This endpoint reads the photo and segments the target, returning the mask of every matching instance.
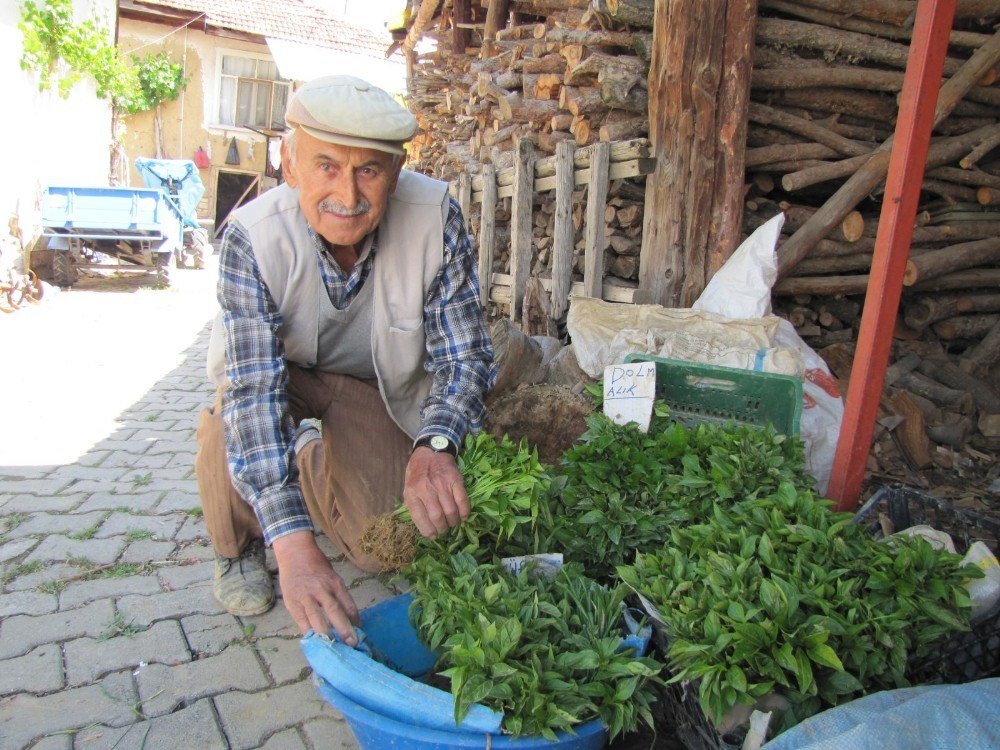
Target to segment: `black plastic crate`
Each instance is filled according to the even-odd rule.
[[[975,541],[984,541],[996,555],[1000,531],[1000,520],[954,506],[948,502],[905,487],[892,486],[879,489],[855,515],[856,522],[864,525],[877,538],[915,525],[926,524],[949,533],[962,553]],[[928,656],[911,662],[907,677],[915,684],[961,683],[1000,675],[1000,608],[997,608],[968,631],[955,633],[930,649]],[[690,750],[737,750],[741,745],[743,736],[721,735],[701,709],[695,683],[672,683],[661,688],[657,719]],[[662,655],[666,650],[665,635],[654,628],[654,643]],[[886,519],[890,525],[882,526]]]
[[[956,507],[947,501],[903,486],[888,486],[877,491],[856,514],[856,521],[865,525],[876,538],[882,538],[884,532],[893,533],[915,525],[926,524],[951,534],[959,553],[964,553],[973,542],[982,541],[997,555],[1000,533],[1000,520],[974,511]],[[963,683],[1000,675],[1000,606],[973,625],[971,631],[957,632],[933,646],[926,656],[910,661],[908,676],[913,683]],[[884,521],[889,525],[883,530]]]

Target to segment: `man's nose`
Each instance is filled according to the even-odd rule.
[[[334,188],[334,196],[344,207],[350,210],[356,209],[359,193],[353,171],[349,170],[342,170],[338,176]]]

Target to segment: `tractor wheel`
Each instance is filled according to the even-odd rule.
[[[52,260],[52,270],[54,283],[58,286],[63,287],[70,287],[76,281],[78,274],[71,252],[64,250],[58,250],[53,253]]]
[[[156,288],[165,289],[170,286],[170,267],[173,257],[173,253],[154,253],[153,257],[156,277]]]

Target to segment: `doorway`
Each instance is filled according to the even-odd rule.
[[[260,192],[260,174],[219,170],[217,174],[216,189],[215,232],[217,238],[224,230],[230,215],[233,210],[255,198]]]

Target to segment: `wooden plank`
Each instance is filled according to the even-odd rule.
[[[556,157],[556,198],[552,258],[551,317],[557,320],[561,318],[568,308],[568,296],[572,280],[572,270],[575,245],[572,218],[572,202],[574,186],[573,143],[568,141],[557,144]]]
[[[609,165],[608,179],[613,180],[651,174],[657,165],[655,159],[648,158],[619,162],[613,162]],[[534,181],[534,192],[546,192],[557,188],[557,177],[554,175],[550,177],[539,178]],[[582,169],[577,169],[574,173],[574,184],[578,186],[588,184],[590,180],[590,167]],[[510,197],[514,195],[513,185],[503,185],[498,188],[498,198]],[[472,190],[472,201],[479,201],[482,197],[482,191]]]
[[[497,199],[495,177],[495,167],[491,164],[485,164],[483,170],[484,188],[482,194],[481,224],[479,242],[479,260],[478,271],[480,286],[480,300],[485,304],[488,298],[495,252],[496,205]]]
[[[464,219],[466,231],[469,232],[469,221],[471,201],[471,181],[468,172],[462,172],[459,177],[455,198],[457,200]]]
[[[605,301],[628,304],[632,303],[634,294],[638,290],[633,286],[628,286],[623,283],[610,283],[606,281],[603,285],[601,297]],[[509,274],[498,273],[493,275],[493,283],[490,289],[490,300],[500,304],[509,304],[511,299],[510,288],[511,278]],[[584,284],[579,281],[574,281],[570,289],[570,296],[583,296]],[[541,276],[540,281],[546,290],[551,290],[552,280]]]
[[[512,290],[511,319],[516,322],[520,320],[524,293],[530,270],[532,247],[532,219],[534,156],[534,147],[530,141],[522,138],[516,140],[515,155],[515,179],[512,196],[511,239],[511,249],[510,264],[512,280]]]
[[[610,146],[605,141],[594,144],[591,162],[585,222],[584,289],[584,296],[600,298],[602,288],[605,233],[604,213],[607,201]]]

